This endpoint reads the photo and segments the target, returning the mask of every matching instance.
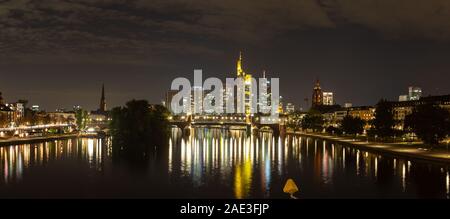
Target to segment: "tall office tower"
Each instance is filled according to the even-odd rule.
[[[314,87],[313,91],[312,100],[312,106],[313,108],[319,106],[321,106],[323,103],[323,94],[321,89],[319,80],[317,80]]]
[[[333,92],[323,92],[323,105],[334,105],[333,94]]]
[[[421,98],[422,94],[422,89],[420,87],[410,86],[409,89],[408,96],[408,100],[419,100]]]
[[[287,103],[286,106],[286,113],[293,113],[295,110],[295,105],[292,103]]]

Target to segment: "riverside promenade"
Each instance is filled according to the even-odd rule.
[[[351,138],[352,137],[342,137],[323,134],[300,132],[291,133],[293,132],[287,134],[292,134],[310,137],[323,139],[351,145],[358,148],[370,151],[379,152],[400,156],[410,158],[449,163],[450,165],[450,153],[445,146],[443,147],[435,148],[431,150],[427,147],[420,143],[390,143],[372,142],[364,140]]]
[[[16,137],[5,139],[0,139],[0,147],[5,146],[15,145],[22,144],[26,144],[42,142],[47,141],[57,140],[80,137],[78,133],[74,133],[70,134],[59,134],[43,136],[29,137],[20,138]]]

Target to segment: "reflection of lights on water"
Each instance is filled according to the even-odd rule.
[[[172,172],[172,149],[173,151],[172,144],[172,139],[169,139],[169,151],[168,166],[169,172]]]
[[[186,148],[184,139],[181,139],[181,163],[180,167],[182,172],[186,171],[185,170],[184,167],[185,169],[186,156],[186,152],[185,150]]]
[[[315,140],[314,145],[314,155],[317,154],[317,140]]]
[[[411,162],[409,160],[408,162],[408,174],[410,172],[411,166]]]
[[[343,160],[342,158],[343,162],[343,169],[345,169],[346,159],[346,149],[344,148],[342,148],[342,152]]]
[[[402,179],[401,177],[402,183],[402,187],[404,193],[406,190],[406,166],[403,162],[402,169]]]
[[[374,174],[376,179],[377,177],[378,173],[377,175],[378,171],[378,159],[379,158],[375,157],[375,173]]]
[[[396,171],[397,167],[396,169],[397,165],[397,158],[396,160],[394,157],[393,162],[394,176],[396,173]]]
[[[446,185],[447,199],[449,199],[450,197],[450,179],[449,172],[447,172],[446,179]]]
[[[309,148],[308,150],[309,146],[309,138],[306,138],[306,155],[308,158],[309,150]]]
[[[356,169],[357,175],[359,175],[360,167],[360,163],[359,158],[360,160],[359,150],[357,150],[356,155]]]
[[[282,158],[282,147],[280,139],[278,142],[277,154],[278,156],[277,155],[278,159],[277,157],[278,161],[278,171],[282,176],[282,164],[283,166],[282,161],[283,161]]]
[[[299,163],[302,164],[302,157],[303,159],[302,154],[302,144],[301,137],[298,141],[298,149],[299,159]],[[301,166],[300,167],[301,169]]]
[[[91,163],[94,153],[94,140],[92,139],[88,139],[88,154],[89,160]]]
[[[331,154],[331,158],[334,159],[335,155],[334,157],[335,153],[335,145],[333,144],[331,144],[331,150],[332,148],[331,152],[332,150]]]

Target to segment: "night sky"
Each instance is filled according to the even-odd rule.
[[[244,69],[255,76],[261,76],[263,70],[267,71],[268,77],[280,77],[281,93],[285,101],[305,106],[304,97],[311,98],[314,81],[320,79],[324,91],[334,91],[337,103],[351,102],[355,105],[373,105],[382,97],[397,101],[399,94],[406,94],[408,85],[421,86],[425,95],[450,94],[450,0],[346,0],[225,0],[219,1],[193,0],[189,1],[173,0],[0,0],[0,90],[7,101],[12,102],[18,99],[28,99],[30,104],[37,104],[50,111],[60,107],[71,109],[72,105],[80,105],[91,110],[98,108],[102,83],[105,83],[108,107],[120,105],[133,98],[146,99],[153,103],[158,103],[163,99],[173,79],[177,77],[192,77],[194,67],[203,69],[205,77],[217,77],[222,78],[234,76],[237,56],[241,50],[244,56]]]

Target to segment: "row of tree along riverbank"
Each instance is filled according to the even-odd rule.
[[[394,115],[392,106],[387,100],[381,100],[376,106],[374,119],[367,122],[358,117],[346,115],[340,123],[333,126],[325,126],[325,122],[323,116],[320,112],[313,109],[308,112],[306,116],[292,115],[287,127],[294,131],[300,130],[321,133],[326,133],[339,136],[351,136],[355,137],[363,135],[370,141],[387,142],[410,141],[421,140],[426,145],[432,148],[449,142],[447,141],[442,141],[450,136],[450,111],[432,103],[421,104],[414,107],[411,114],[407,114],[404,121],[396,121]],[[404,124],[402,129],[394,128],[400,122]]]

